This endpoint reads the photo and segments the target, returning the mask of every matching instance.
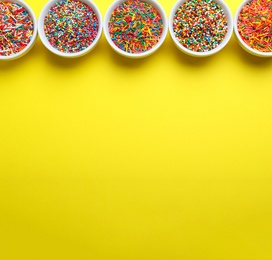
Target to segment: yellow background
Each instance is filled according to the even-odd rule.
[[[114,53],[103,36],[94,51],[80,59],[68,60],[57,57],[47,51],[39,39],[31,52],[18,61],[0,62],[0,260],[9,260],[199,260],[268,260],[272,259],[272,103],[272,60],[256,58],[243,51],[233,37],[224,50],[209,58],[199,59],[187,57],[177,49],[168,35],[161,49],[148,58],[140,60],[129,60]],[[46,1],[27,0],[38,16]],[[103,15],[112,0],[95,1]],[[160,0],[168,15],[175,0]],[[241,2],[237,0],[226,0],[233,14]]]

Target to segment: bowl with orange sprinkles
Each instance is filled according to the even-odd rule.
[[[242,48],[251,54],[261,57],[272,57],[272,0],[245,0],[239,7],[234,18],[234,28],[235,34]]]
[[[20,0],[0,0],[0,60],[13,60],[21,57],[27,53],[34,45],[36,39],[37,33],[37,24],[34,12],[32,10],[24,1]]]
[[[153,54],[163,43],[166,37],[168,29],[168,19],[161,5],[155,0],[115,0],[111,6],[108,9],[105,15],[104,22],[104,34],[110,46],[120,55],[130,58],[142,58]]]

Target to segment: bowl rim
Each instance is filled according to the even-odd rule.
[[[227,45],[230,40],[233,33],[233,20],[231,11],[227,4],[222,0],[213,0],[222,8],[225,15],[227,19],[228,27],[227,33],[226,34],[222,42],[215,48],[209,51],[203,52],[197,52],[190,50],[182,45],[175,36],[174,34],[173,25],[173,19],[175,14],[180,5],[190,0],[178,0],[174,5],[172,9],[171,10],[169,17],[169,29],[170,35],[176,46],[183,52],[191,56],[198,57],[206,57],[214,54],[220,51]]]
[[[237,9],[237,10],[234,17],[234,30],[236,37],[238,40],[242,48],[248,52],[256,56],[265,57],[272,57],[272,52],[262,52],[252,48],[244,42],[238,30],[238,20],[239,14],[240,14],[243,7],[252,0],[243,0],[242,2]]]
[[[23,6],[27,11],[30,15],[32,19],[34,27],[32,37],[30,41],[26,47],[18,53],[7,56],[1,56],[0,54],[0,60],[13,60],[19,58],[23,56],[28,52],[29,52],[34,45],[35,42],[37,37],[38,32],[38,28],[37,21],[35,14],[31,7],[23,0],[1,0],[2,2],[6,2],[17,3]]]
[[[81,51],[74,53],[65,53],[60,51],[52,46],[47,39],[44,32],[44,19],[48,12],[50,8],[58,2],[63,1],[61,0],[49,0],[44,6],[40,13],[38,21],[38,30],[39,36],[44,46],[51,52],[59,56],[69,58],[74,58],[82,56],[88,53],[89,52],[96,46],[100,39],[102,34],[103,26],[103,22],[101,13],[99,9],[95,3],[91,0],[77,0],[79,1],[86,4],[91,7],[96,14],[98,19],[98,25],[99,23],[98,31],[97,35],[93,42],[85,49]]]
[[[104,19],[104,34],[107,41],[112,48],[119,54],[126,57],[131,58],[142,58],[148,56],[152,54],[161,47],[161,46],[165,40],[168,32],[168,19],[165,11],[160,3],[156,0],[140,0],[150,4],[157,9],[161,16],[163,24],[163,27],[162,34],[158,43],[155,45],[149,50],[145,52],[139,53],[129,53],[122,50],[115,45],[112,40],[109,33],[108,28],[108,23],[112,14],[113,10],[118,6],[124,2],[128,1],[126,0],[115,0],[108,8],[105,14]]]

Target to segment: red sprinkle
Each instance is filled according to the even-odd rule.
[[[237,23],[239,33],[245,43],[252,48],[261,52],[272,52],[272,0],[252,0],[243,7],[238,17],[238,25]]]

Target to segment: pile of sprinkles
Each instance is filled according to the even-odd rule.
[[[92,8],[86,4],[79,1],[69,0],[61,0],[52,6],[49,11],[44,20],[44,29],[45,35],[49,42],[53,47],[61,52],[66,53],[76,53],[82,51],[90,46],[93,42],[97,36],[99,27],[98,19],[96,14]]]
[[[181,5],[177,10],[174,16],[173,23],[173,29],[175,37],[178,39],[179,43],[188,49],[195,52],[206,52],[215,49],[224,39],[226,35],[228,28],[227,23],[227,19],[221,6],[212,0],[189,0]]]
[[[110,36],[115,45],[120,49],[128,53],[137,54],[145,52],[153,48],[159,41],[161,37],[163,29],[163,22],[161,16],[157,10],[150,4],[146,2],[139,0],[129,0],[124,2],[120,5],[115,8],[110,18],[108,25]]]
[[[17,3],[8,2],[4,2],[0,1],[0,56],[8,56],[16,54],[20,52],[29,44],[31,40],[33,35],[34,27],[33,21],[29,13],[24,7]]]
[[[272,0],[252,0],[245,5],[242,9],[238,17],[237,27],[240,35],[245,43],[252,48],[261,52],[272,52]]]

